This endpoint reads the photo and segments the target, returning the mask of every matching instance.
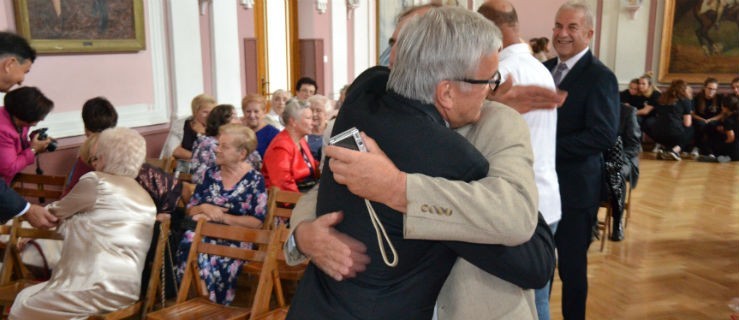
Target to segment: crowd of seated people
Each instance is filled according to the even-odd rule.
[[[731,91],[726,96],[719,93],[720,82],[712,77],[706,78],[699,92],[694,95],[692,88],[684,81],[679,79],[672,82],[665,92],[661,93],[651,81],[651,74],[647,73],[639,78],[631,80],[627,89],[620,93],[621,105],[635,108],[639,126],[642,130],[644,141],[652,140],[656,143],[653,151],[658,159],[679,161],[688,156],[695,160],[706,162],[726,162],[735,160],[733,142],[733,132],[730,128],[734,125],[732,109],[733,97],[739,96],[739,77],[734,78],[730,84]]]
[[[310,106],[310,108],[313,114],[313,122],[311,132],[307,137],[307,141],[312,155],[314,159],[322,159],[323,134],[327,127],[329,109],[331,109],[331,103],[329,99],[322,95],[314,95],[307,99]]]
[[[206,121],[205,131],[203,135],[198,136],[192,147],[192,157],[190,160],[190,166],[192,175],[191,179],[193,183],[198,184],[202,182],[204,178],[205,171],[215,163],[215,150],[218,144],[217,136],[220,127],[225,124],[238,122],[238,118],[234,106],[226,104],[222,104],[215,107],[209,114]]]
[[[268,146],[274,138],[281,130],[268,123],[266,120],[266,100],[261,95],[255,94],[247,94],[242,100],[243,124],[250,128],[255,132],[257,139],[257,151],[262,159]],[[284,109],[284,102],[280,109],[280,115]]]

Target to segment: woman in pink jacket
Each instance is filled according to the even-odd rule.
[[[34,87],[21,87],[6,94],[4,98],[4,107],[0,109],[0,177],[10,184],[15,175],[34,162],[36,154],[45,152],[53,139],[47,136],[44,140],[38,135],[33,135],[29,141],[28,131],[30,127],[34,126],[44,119],[53,107],[53,102],[43,95],[41,91]]]

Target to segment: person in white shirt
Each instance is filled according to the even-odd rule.
[[[291,94],[287,91],[281,89],[277,89],[272,95],[270,106],[270,111],[265,115],[265,119],[267,123],[273,126],[281,131],[284,129],[284,123],[282,123],[281,116],[284,110],[286,102],[291,98]]]
[[[516,11],[512,4],[505,0],[489,0],[479,8],[478,12],[496,24],[501,30],[503,37],[503,48],[499,54],[499,71],[505,81],[512,81],[514,85],[536,85],[556,90],[555,84],[551,74],[546,67],[531,54],[528,44],[520,42],[519,25]],[[534,161],[533,165],[539,198],[539,210],[554,233],[561,216],[561,201],[559,191],[559,185],[555,165],[557,118],[557,109],[539,109],[534,111],[520,110],[530,130],[531,143],[534,155]],[[535,295],[537,311],[540,320],[549,320],[549,284],[543,288],[535,290]]]

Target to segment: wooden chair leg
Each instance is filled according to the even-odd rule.
[[[606,213],[604,221],[602,227],[601,243],[600,250],[602,252],[604,251],[606,242],[608,237],[610,236],[610,228],[612,217],[612,210],[610,205],[606,206]],[[599,227],[601,227],[600,222],[599,223]]]

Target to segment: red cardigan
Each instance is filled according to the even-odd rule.
[[[296,181],[300,181],[310,176],[310,170],[304,160],[301,152],[291,138],[287,130],[284,130],[276,135],[265,152],[262,168],[262,173],[265,179],[266,187],[276,186],[282,190],[299,192]],[[302,149],[306,151],[307,156],[314,170],[314,177],[318,178],[318,163],[312,156],[308,145],[305,138],[301,138],[299,143]]]

